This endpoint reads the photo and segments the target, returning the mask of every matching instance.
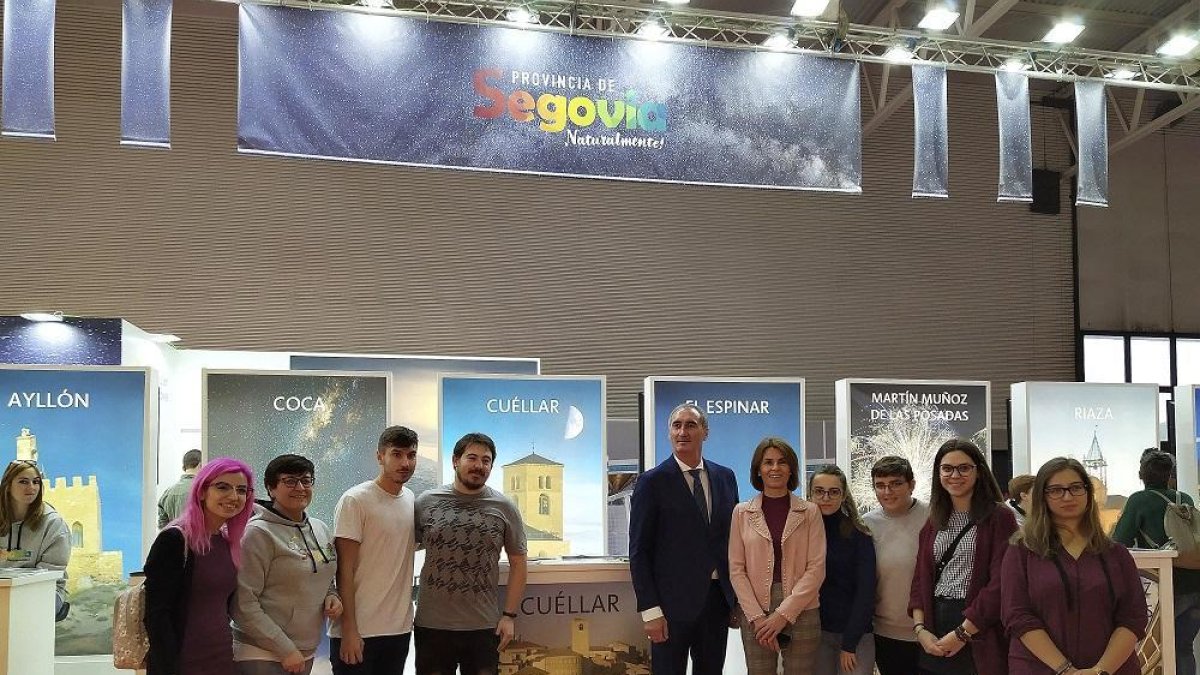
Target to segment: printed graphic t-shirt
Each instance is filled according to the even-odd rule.
[[[525,555],[527,550],[525,529],[518,509],[506,496],[488,486],[477,494],[462,494],[447,485],[423,493],[416,501],[417,536],[426,552],[421,574],[416,626],[446,630],[480,630],[494,628],[500,617],[500,602],[498,594],[499,559],[502,549],[513,555]]]

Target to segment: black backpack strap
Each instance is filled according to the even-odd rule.
[[[1075,608],[1075,599],[1066,572],[1056,551],[1052,551],[1050,556],[1058,572],[1065,593],[1067,597],[1067,603],[1068,609],[1073,611]]]
[[[935,589],[943,573],[944,569],[952,558],[960,542],[970,529],[975,526],[975,522],[972,520],[962,529],[936,563],[934,580],[933,585]]]
[[[1058,572],[1067,597],[1068,609],[1075,610],[1075,599],[1067,575],[1057,552],[1052,552],[1051,558]],[[1114,608],[1114,613],[1117,602],[1117,596],[1104,552],[1097,555],[1105,578],[1110,598],[1112,599]]]
[[[1139,534],[1142,540],[1149,545],[1150,548],[1157,549],[1163,548],[1149,536],[1143,529],[1139,528]]]
[[[1113,600],[1114,608],[1116,604],[1117,596],[1108,565],[1104,553],[1100,553],[1098,557],[1105,577],[1110,596]]]

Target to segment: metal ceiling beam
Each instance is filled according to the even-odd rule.
[[[592,2],[585,0],[533,0],[525,5],[538,18],[535,24],[521,24],[521,29],[614,39],[641,39],[637,31],[646,23],[665,23],[669,33],[662,41],[716,48],[762,51],[764,40],[787,32],[792,46],[787,51],[866,63],[891,64],[886,52],[899,43],[911,45],[919,62],[964,72],[995,73],[1013,58],[1025,62],[1027,77],[1067,82],[1091,80],[1124,87],[1168,90],[1183,93],[1200,93],[1200,62],[1181,62],[1155,57],[1061,47],[1052,50],[1040,45],[979,38],[1019,0],[999,0],[974,22],[965,36],[853,24],[800,20],[793,17],[709,11],[615,0]],[[384,9],[342,4],[345,0],[240,0],[249,3],[406,17],[449,22],[516,27],[505,19],[513,0],[359,0],[363,2],[391,2]],[[1104,79],[1120,69],[1132,70],[1137,79],[1123,81]]]
[[[1142,50],[1151,51],[1147,46],[1148,41],[1158,35],[1180,26],[1196,12],[1198,3],[1188,0],[1184,4],[1162,20],[1122,46],[1118,51],[1128,53],[1138,53]]]
[[[1109,157],[1146,138],[1200,107],[1200,94],[1192,94],[1181,104],[1167,113],[1149,123],[1138,127],[1109,146]],[[1076,175],[1078,171],[1077,164],[1068,169],[1063,175],[1064,180]]]
[[[981,36],[1018,2],[1018,0],[999,0],[977,20],[973,20],[963,36],[964,40]],[[912,84],[910,83],[873,117],[864,124],[862,132],[864,138],[873,133],[889,119],[899,108],[904,103],[912,98]]]
[[[868,23],[874,25],[878,25],[889,20],[893,14],[907,4],[908,0],[890,0],[880,11],[875,14]]]
[[[1154,18],[1136,14],[1108,10],[1075,8],[1067,6],[1051,5],[1022,0],[1011,10],[1015,13],[1032,14],[1056,18],[1062,18],[1075,17],[1080,18],[1086,23],[1093,21],[1107,24],[1146,29],[1152,27],[1155,23]]]

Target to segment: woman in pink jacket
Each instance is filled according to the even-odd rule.
[[[767,437],[757,445],[751,461],[751,484],[762,493],[736,506],[732,517],[729,558],[731,580],[742,612],[741,628],[749,675],[775,675],[782,654],[785,675],[810,675],[820,639],[819,591],[825,576],[825,533],[821,515],[816,506],[793,494],[802,474],[796,453],[784,439]]]

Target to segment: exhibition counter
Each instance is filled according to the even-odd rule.
[[[1177,555],[1175,551],[1153,550],[1131,550],[1143,581],[1149,613],[1147,636],[1138,646],[1137,651],[1142,674],[1159,673],[1163,675],[1175,675],[1175,636],[1173,590],[1173,572],[1172,561]],[[1165,622],[1162,617],[1170,617]]]
[[[54,617],[56,582],[63,576],[60,571],[5,569],[0,571],[0,673],[53,673],[55,658],[55,630]]]
[[[627,560],[614,558],[530,561],[527,588],[516,624],[517,636],[501,656],[500,675],[511,675],[530,665],[547,672],[579,675],[596,669],[623,665],[626,674],[649,675],[649,644],[644,635],[633,592]],[[1147,638],[1137,647],[1142,674],[1175,675],[1174,621],[1162,617],[1174,617],[1172,560],[1178,555],[1174,551],[1132,550],[1132,554],[1143,579],[1149,615]],[[745,672],[738,636],[732,631],[725,673]],[[500,584],[507,584],[507,565],[502,562]]]
[[[607,668],[621,669],[628,675],[648,675],[650,671],[649,643],[644,634],[630,578],[628,562],[621,558],[591,558],[530,561],[525,595],[516,622],[516,637],[501,654],[499,675],[512,675],[526,667],[536,667],[548,673],[578,675]],[[507,564],[501,563],[500,586],[507,585]]]

